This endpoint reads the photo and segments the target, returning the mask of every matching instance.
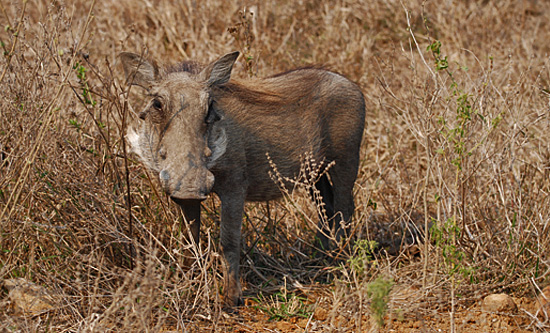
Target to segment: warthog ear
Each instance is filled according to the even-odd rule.
[[[150,88],[152,84],[158,76],[158,69],[156,64],[152,64],[148,61],[144,59],[141,55],[136,54],[127,52],[122,52],[119,56],[121,60],[124,70],[127,82],[133,85],[137,85],[142,87],[146,89]]]
[[[206,82],[209,86],[220,85],[228,82],[231,74],[232,68],[235,62],[239,55],[239,51],[236,51],[225,55],[210,64],[199,74],[199,78]]]

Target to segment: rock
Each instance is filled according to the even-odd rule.
[[[482,307],[482,311],[491,312],[504,312],[513,313],[517,311],[517,306],[511,297],[505,294],[493,294],[488,296],[483,300]]]
[[[8,279],[4,280],[3,285],[9,291],[8,298],[16,314],[31,315],[37,315],[51,310],[56,308],[58,303],[59,297],[53,294],[43,287],[37,285],[22,278],[16,278],[14,279]]]
[[[324,321],[328,318],[328,311],[323,308],[319,307],[318,306],[315,310],[314,315],[315,320]]]

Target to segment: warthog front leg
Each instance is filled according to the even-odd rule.
[[[225,275],[225,281],[224,304],[228,307],[242,304],[241,295],[241,289],[239,279],[240,253],[241,233],[241,228],[245,197],[244,193],[240,194],[231,193],[231,195],[224,196],[220,196],[221,202],[221,244],[224,258],[226,263]]]
[[[200,240],[200,222],[201,224],[200,210],[201,206],[200,205],[201,201],[197,200],[188,200],[186,204],[182,206],[183,211],[191,232],[195,244],[198,244]]]
[[[189,230],[195,245],[198,246],[200,239],[200,218],[201,200],[183,200],[173,199],[179,205],[183,212],[185,218],[183,231],[185,236]],[[184,262],[187,267],[191,266],[194,251],[190,250],[184,255],[188,258]]]

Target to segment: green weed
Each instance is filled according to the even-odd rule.
[[[370,307],[374,318],[376,322],[379,327],[384,327],[384,317],[388,310],[388,297],[391,290],[394,284],[393,280],[384,278],[379,276],[377,279],[370,283],[366,285],[367,296],[371,299]]]
[[[354,252],[352,256],[347,259],[347,264],[354,274],[358,276],[364,277],[367,272],[371,266],[377,265],[377,263],[373,256],[373,252],[377,249],[378,245],[377,241],[370,241],[365,239],[361,239],[356,242],[354,246]]]
[[[256,308],[261,310],[269,316],[269,320],[285,320],[294,317],[308,318],[312,312],[312,306],[307,303],[307,299],[292,292],[290,293],[284,287],[281,291],[269,296],[264,296],[261,292],[256,300],[260,305],[256,306]]]
[[[72,67],[76,72],[77,78],[79,79],[79,83],[81,90],[81,101],[83,104],[88,105],[95,106],[97,102],[93,98],[91,95],[87,75],[86,76],[87,69],[83,65],[78,62]]]

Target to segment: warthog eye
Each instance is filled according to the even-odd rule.
[[[152,107],[157,110],[162,110],[162,104],[160,100],[156,99],[155,98],[152,102]]]
[[[139,115],[142,120],[144,120],[148,117],[150,117],[153,122],[158,122],[162,121],[163,105],[160,99],[156,98],[154,98],[149,105],[146,110],[142,111]]]

